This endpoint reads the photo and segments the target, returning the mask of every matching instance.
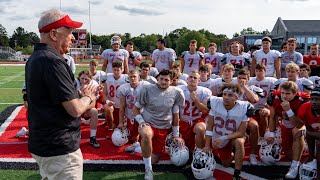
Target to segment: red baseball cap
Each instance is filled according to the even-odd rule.
[[[44,33],[48,32],[53,29],[56,29],[62,27],[75,28],[79,28],[81,27],[83,23],[81,22],[74,21],[67,15],[65,16],[59,20],[56,21],[49,24],[45,26],[40,29],[39,30],[40,33]]]

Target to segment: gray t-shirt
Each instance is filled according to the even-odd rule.
[[[303,64],[303,57],[301,53],[297,52],[290,53],[288,52],[284,52],[281,56],[281,76],[282,78],[287,77],[286,74],[286,70],[285,72],[286,65],[292,62],[296,63],[298,66],[302,64]]]
[[[167,89],[163,90],[159,88],[157,84],[152,84],[144,87],[141,91],[137,101],[135,105],[140,108],[144,107],[141,114],[146,122],[150,123],[154,127],[160,129],[168,129],[172,127],[173,113],[173,107],[184,106],[185,100],[184,94],[183,94],[182,90],[178,88],[170,85]]]

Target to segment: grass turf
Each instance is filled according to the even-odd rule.
[[[83,177],[84,180],[135,180],[139,180],[143,179],[144,175],[144,173],[140,172],[99,172],[101,171],[93,172],[89,172],[85,171]],[[0,170],[0,180],[17,180],[15,179],[24,180],[38,180],[41,178],[39,174],[39,171],[31,170]],[[179,173],[164,173],[158,172],[154,174],[154,179],[157,180],[173,179],[182,180],[186,179],[186,178],[183,174]]]

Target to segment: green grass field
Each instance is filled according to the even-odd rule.
[[[24,75],[25,73],[24,66],[0,66],[0,112],[1,112],[8,107],[17,104],[22,104],[22,95],[21,90],[24,80]],[[112,180],[121,179],[125,180],[138,179],[143,179],[143,172],[84,172],[84,180]],[[36,180],[40,179],[39,171],[19,170],[0,170],[0,180],[17,180],[15,179],[24,180]],[[187,178],[181,173],[165,173],[157,172],[154,177],[155,179],[162,180],[167,180],[171,179],[182,180]],[[82,66],[77,66],[75,77],[82,70],[87,69],[88,66]],[[102,69],[99,66],[98,69]]]
[[[91,172],[87,172],[85,171],[83,176],[83,180],[139,180],[143,179],[144,175],[142,172]],[[25,170],[0,170],[0,180],[38,180],[41,178],[39,174],[39,171]],[[154,180],[168,180],[172,179],[177,180],[183,180],[187,178],[182,174],[180,173],[166,173],[156,172],[154,176]]]

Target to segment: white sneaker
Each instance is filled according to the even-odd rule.
[[[16,133],[16,137],[26,136],[26,135],[28,131],[25,127],[22,127],[21,130]]]
[[[286,179],[295,179],[298,174],[299,166],[291,166],[288,172],[285,176]]]
[[[135,143],[127,147],[124,151],[127,152],[134,152],[137,147],[140,147],[140,143],[139,142],[135,142]]]
[[[254,154],[250,154],[249,158],[250,160],[250,164],[253,165],[257,165],[258,164],[258,160],[257,160],[255,155]]]
[[[145,171],[145,173],[144,180],[153,180],[153,171],[151,169],[147,168]]]

